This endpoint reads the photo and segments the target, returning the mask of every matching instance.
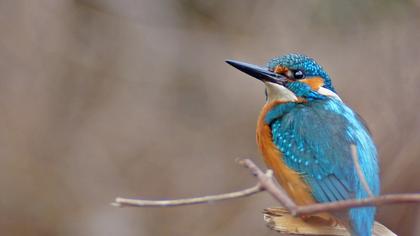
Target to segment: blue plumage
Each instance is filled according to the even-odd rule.
[[[320,95],[309,89],[304,88],[308,85],[298,82],[294,82],[287,87],[298,95],[309,99],[306,103],[284,103],[278,105],[268,112],[264,121],[271,126],[273,141],[282,153],[285,163],[291,168],[302,175],[311,188],[314,198],[320,202],[328,202],[353,198],[364,198],[368,196],[360,182],[352,160],[350,148],[352,144],[356,145],[359,157],[360,166],[374,195],[379,194],[379,180],[375,146],[364,124],[353,111],[339,100]],[[349,213],[350,223],[357,234],[361,236],[370,235],[375,212],[375,208],[368,207],[351,209]]]

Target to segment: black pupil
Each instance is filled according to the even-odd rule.
[[[299,70],[298,70],[294,72],[294,78],[297,79],[302,79],[304,76],[303,72]]]

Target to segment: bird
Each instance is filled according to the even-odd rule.
[[[289,196],[299,205],[305,205],[317,203],[326,203],[349,199],[362,199],[373,195],[377,197],[380,193],[379,167],[377,157],[377,149],[365,121],[340,98],[333,85],[330,77],[323,67],[312,58],[302,54],[292,53],[270,59],[265,67],[234,60],[225,61],[237,69],[263,82],[265,86],[266,101],[260,113],[257,123],[257,143],[266,165],[273,170],[276,180],[286,191]],[[371,207],[353,208],[333,213],[321,213],[303,216],[302,219],[308,220],[315,217],[328,222],[336,221],[346,227],[352,236],[368,236],[372,234],[376,208]],[[359,169],[355,163],[352,154],[352,145],[356,151]],[[363,176],[367,186],[363,185]]]

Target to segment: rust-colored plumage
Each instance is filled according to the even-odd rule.
[[[282,154],[275,145],[272,140],[271,130],[269,126],[264,122],[264,118],[267,112],[273,108],[276,105],[282,102],[278,101],[275,101],[266,104],[263,108],[259,117],[257,125],[257,142],[262,153],[266,164],[269,168],[273,170],[277,179],[280,183],[286,190],[291,197],[295,200],[297,204],[311,204],[315,202],[310,192],[310,189],[307,185],[302,179],[298,173],[291,169],[283,162],[282,158]]]

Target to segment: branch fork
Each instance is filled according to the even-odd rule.
[[[188,205],[203,204],[226,200],[235,199],[253,195],[262,192],[267,192],[283,206],[286,210],[279,208],[270,208],[265,210],[264,214],[269,227],[280,232],[287,233],[294,235],[315,235],[310,233],[304,233],[302,230],[304,226],[298,230],[300,234],[293,233],[297,229],[296,227],[291,230],[282,231],[284,227],[279,231],[277,227],[272,227],[276,217],[282,217],[289,215],[293,218],[298,216],[323,212],[330,212],[352,208],[359,207],[409,203],[420,203],[420,193],[394,194],[383,195],[375,197],[370,195],[371,192],[367,184],[364,186],[370,197],[363,199],[354,199],[325,203],[319,203],[299,206],[289,197],[284,189],[275,183],[272,170],[267,170],[265,173],[249,159],[239,160],[239,164],[249,169],[252,174],[257,178],[258,182],[252,187],[238,191],[227,193],[191,198],[167,200],[150,200],[134,199],[117,197],[111,205],[119,207],[170,207]],[[317,235],[348,235],[347,231],[343,234],[341,228],[337,231],[332,228],[327,228],[325,232]],[[380,235],[395,235],[384,226],[375,223],[375,227],[379,227],[388,232]],[[366,182],[362,174],[361,180]],[[281,215],[277,212],[283,212]],[[326,234],[327,231],[332,234]],[[357,168],[358,163],[355,162]]]

